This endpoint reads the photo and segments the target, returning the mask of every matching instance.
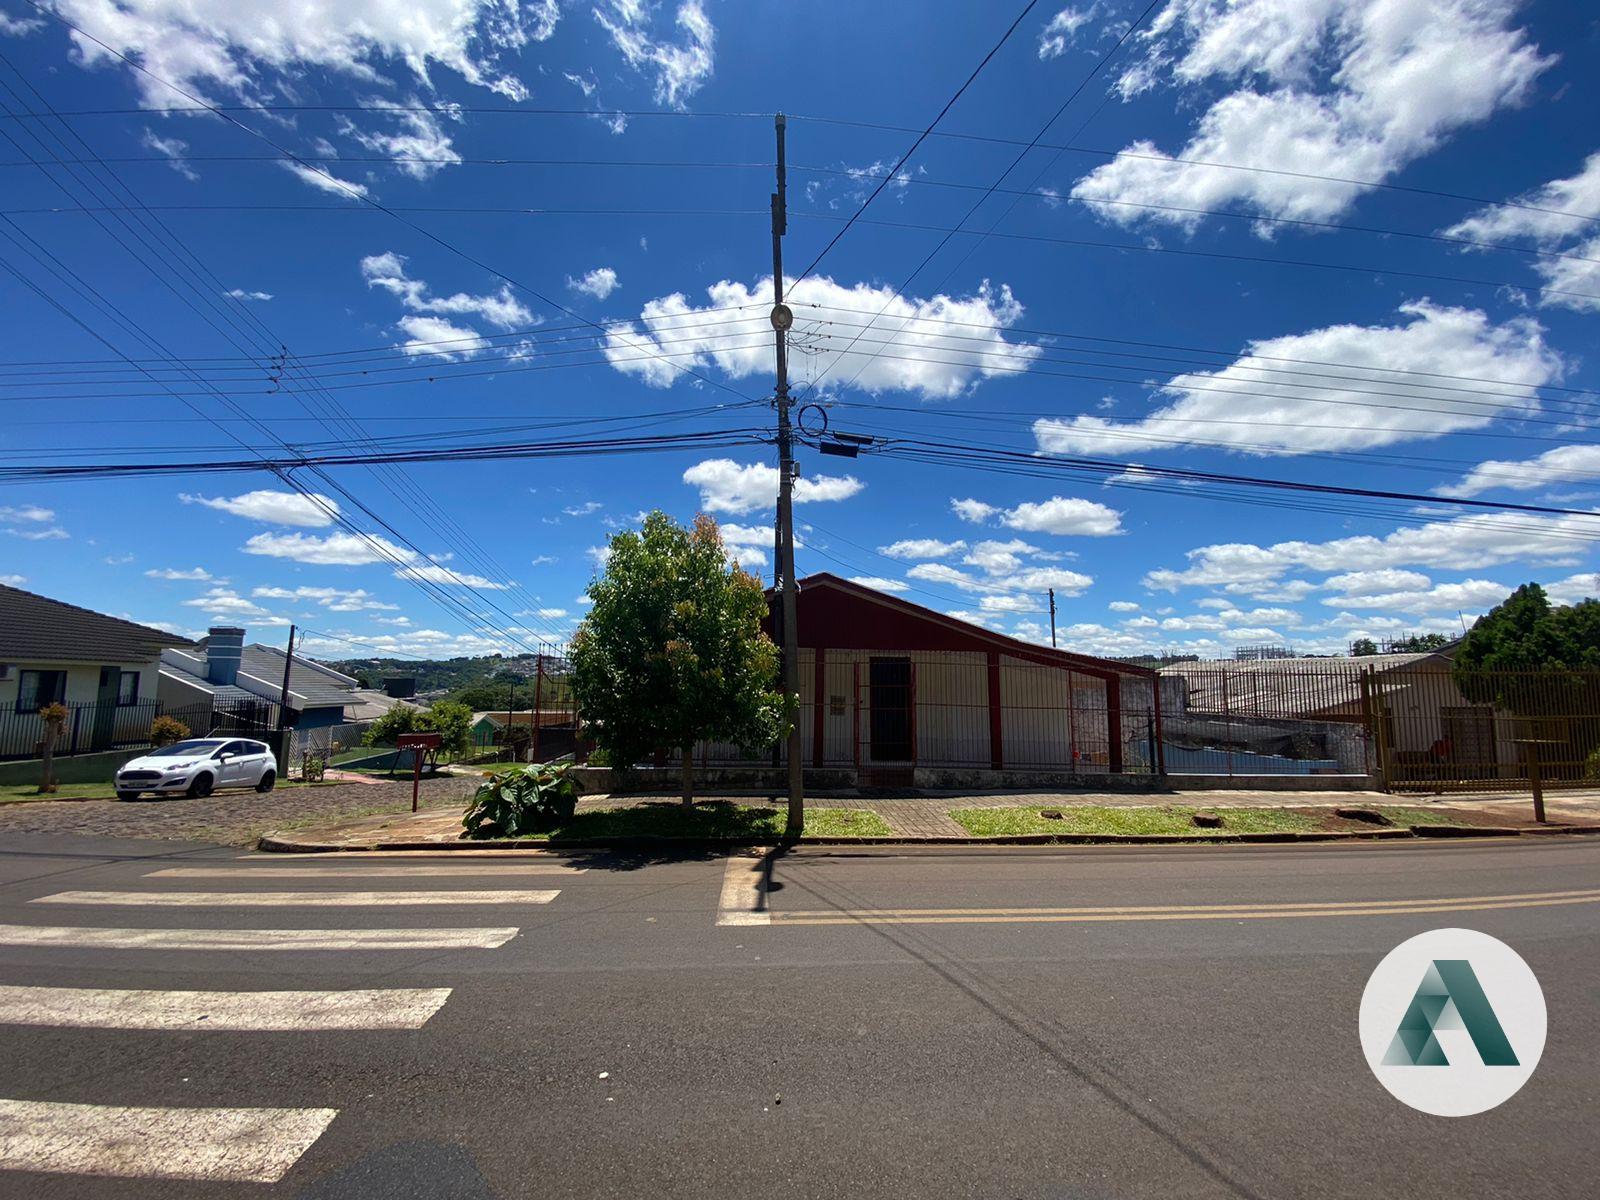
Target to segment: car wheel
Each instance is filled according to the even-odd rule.
[[[130,801],[137,800],[141,794],[139,791],[118,789],[116,793],[118,799],[124,801]]]
[[[210,772],[202,772],[193,780],[187,790],[186,795],[191,798],[199,798],[211,795],[214,785],[214,778]]]
[[[274,770],[269,769],[262,776],[254,789],[259,793],[266,793],[272,791],[275,785],[276,779]]]

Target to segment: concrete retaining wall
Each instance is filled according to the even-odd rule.
[[[123,764],[150,751],[148,747],[138,749],[113,751],[54,758],[54,776],[59,783],[110,783],[115,771]],[[37,785],[41,776],[41,765],[38,759],[0,763],[0,786]]]

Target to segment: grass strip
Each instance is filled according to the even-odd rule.
[[[952,810],[949,815],[973,836],[1066,835],[1169,835],[1212,837],[1233,833],[1310,832],[1327,828],[1325,819],[1303,811],[1277,808],[1198,808],[1183,806],[1077,806],[1052,808],[1026,807],[971,808]],[[1197,811],[1219,814],[1223,820],[1220,827],[1204,828],[1194,825],[1192,818]],[[1060,812],[1060,818],[1044,818],[1043,812]]]

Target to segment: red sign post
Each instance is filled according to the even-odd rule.
[[[400,734],[397,739],[397,747],[402,750],[409,749],[413,752],[413,813],[418,812],[418,799],[421,769],[425,751],[436,751],[442,743],[442,735],[436,731]]]

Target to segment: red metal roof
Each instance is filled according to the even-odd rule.
[[[798,644],[803,648],[902,651],[996,651],[1038,663],[1059,665],[1088,673],[1155,678],[1151,669],[1047,647],[1017,639],[828,573],[818,573],[799,579],[798,612]],[[775,594],[768,588],[769,603]]]

